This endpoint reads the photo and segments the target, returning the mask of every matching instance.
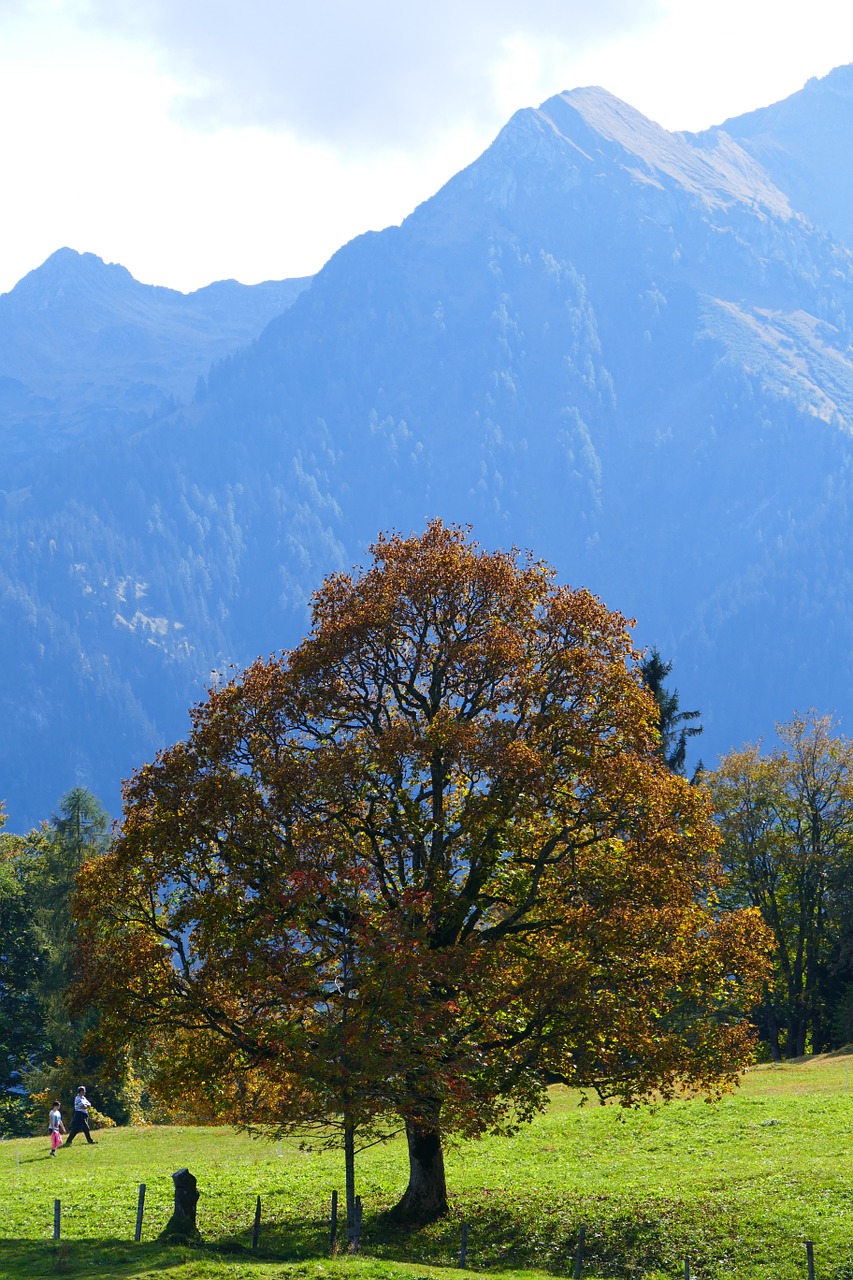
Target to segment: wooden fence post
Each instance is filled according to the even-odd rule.
[[[580,1280],[582,1268],[584,1243],[585,1239],[585,1226],[582,1224],[579,1229],[578,1241],[576,1251],[574,1274],[575,1280]]]
[[[60,1239],[61,1203],[59,1199],[55,1199],[54,1204],[54,1216],[53,1239],[56,1240]]]
[[[137,1211],[134,1240],[138,1243],[141,1239],[141,1235],[143,1219],[146,1184],[142,1183],[139,1187]]]
[[[330,1234],[330,1250],[334,1252],[337,1238],[338,1198],[338,1194],[337,1190],[333,1190],[331,1194]]]
[[[813,1249],[813,1242],[809,1240],[810,1241],[806,1241],[807,1263],[808,1271],[808,1280],[815,1280],[814,1254]]]
[[[359,1251],[362,1222],[362,1214],[363,1210],[362,1201],[360,1196],[355,1196],[355,1231],[352,1250],[355,1254]]]
[[[461,1245],[458,1265],[460,1269],[465,1268],[467,1261],[468,1229],[468,1221],[463,1221],[461,1228]]]
[[[261,1216],[261,1197],[258,1195],[256,1203],[253,1228],[252,1245],[252,1250],[257,1250],[259,1241],[259,1236]]]

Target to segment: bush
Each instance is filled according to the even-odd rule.
[[[0,1138],[30,1137],[38,1134],[42,1129],[47,1130],[47,1114],[45,1113],[42,1121],[43,1108],[28,1096],[6,1094],[0,1097]]]

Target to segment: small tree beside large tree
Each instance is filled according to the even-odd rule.
[[[667,767],[674,772],[683,775],[685,771],[688,739],[700,735],[703,731],[702,726],[693,722],[697,721],[701,713],[697,710],[681,711],[679,690],[669,688],[663,683],[672,671],[672,661],[665,662],[655,645],[640,661],[640,671],[644,684],[654,698],[658,709],[659,752]],[[701,761],[697,766],[694,780],[702,771]]]
[[[751,1048],[743,1016],[763,971],[764,932],[756,911],[716,912],[717,838],[704,795],[667,769],[659,753],[658,708],[645,687],[626,621],[585,591],[556,585],[550,567],[513,552],[485,552],[459,530],[434,521],[421,537],[380,537],[365,572],[328,578],[314,599],[312,632],[295,651],[256,663],[193,710],[191,735],[140,770],[126,787],[124,827],[109,854],[83,869],[77,903],[85,978],[81,993],[101,1009],[101,1033],[112,1046],[145,1045],[160,1090],[210,1114],[279,1131],[337,1115],[351,1133],[371,1134],[398,1116],[408,1136],[410,1183],[395,1212],[403,1220],[424,1221],[447,1211],[442,1144],[448,1134],[511,1128],[543,1105],[547,1077],[631,1103],[686,1087],[711,1092],[730,1085]]]
[[[778,743],[767,752],[759,742],[729,752],[703,781],[716,813],[723,840],[721,853],[727,873],[726,902],[731,905],[751,904],[760,911],[773,938],[773,965],[755,1012],[756,1021],[774,1059],[822,1052],[849,1037],[849,1023],[843,1037],[835,1037],[833,1006],[853,989],[853,741],[837,732],[831,718],[812,711],[776,726]]]

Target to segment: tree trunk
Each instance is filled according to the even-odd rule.
[[[351,1124],[346,1123],[344,1133],[345,1167],[345,1191],[347,1247],[349,1251],[353,1251],[355,1244],[357,1231],[356,1223],[355,1182],[355,1130]]]
[[[448,1211],[447,1195],[440,1130],[428,1129],[407,1123],[407,1135],[410,1169],[408,1186],[402,1198],[390,1213],[396,1221],[418,1225],[423,1225],[445,1215]]]
[[[770,1049],[772,1061],[779,1064],[782,1056],[779,1039],[780,1037],[780,1028],[773,1012],[768,1012],[765,1021],[765,1037]]]
[[[790,1059],[805,1056],[806,1035],[807,1030],[804,1016],[796,1015],[789,1018],[787,1033],[787,1052],[786,1056]]]

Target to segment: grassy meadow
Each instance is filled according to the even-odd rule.
[[[652,1111],[578,1105],[578,1094],[555,1088],[548,1111],[514,1137],[461,1144],[447,1154],[447,1174],[454,1207],[448,1220],[406,1235],[394,1229],[384,1216],[406,1184],[405,1146],[400,1139],[361,1154],[357,1172],[364,1209],[362,1256],[328,1258],[328,1219],[331,1190],[343,1187],[342,1158],[336,1153],[303,1151],[296,1140],[270,1144],[225,1129],[147,1128],[102,1131],[94,1148],[79,1140],[52,1160],[47,1137],[0,1142],[0,1278],[9,1280],[60,1275],[167,1280],[438,1280],[442,1268],[456,1268],[462,1220],[469,1222],[468,1266],[472,1272],[497,1271],[504,1277],[572,1275],[579,1228],[585,1226],[584,1278],[683,1278],[686,1255],[696,1280],[807,1280],[805,1240],[813,1240],[817,1280],[853,1280],[853,1056],[840,1054],[747,1072],[737,1093],[717,1104],[683,1100]],[[201,1248],[162,1246],[155,1242],[172,1209],[172,1172],[186,1165],[198,1178]],[[142,1244],[133,1244],[138,1185],[147,1185]],[[249,1252],[256,1196],[264,1207],[259,1251]],[[62,1203],[62,1241],[52,1242],[54,1199]]]

